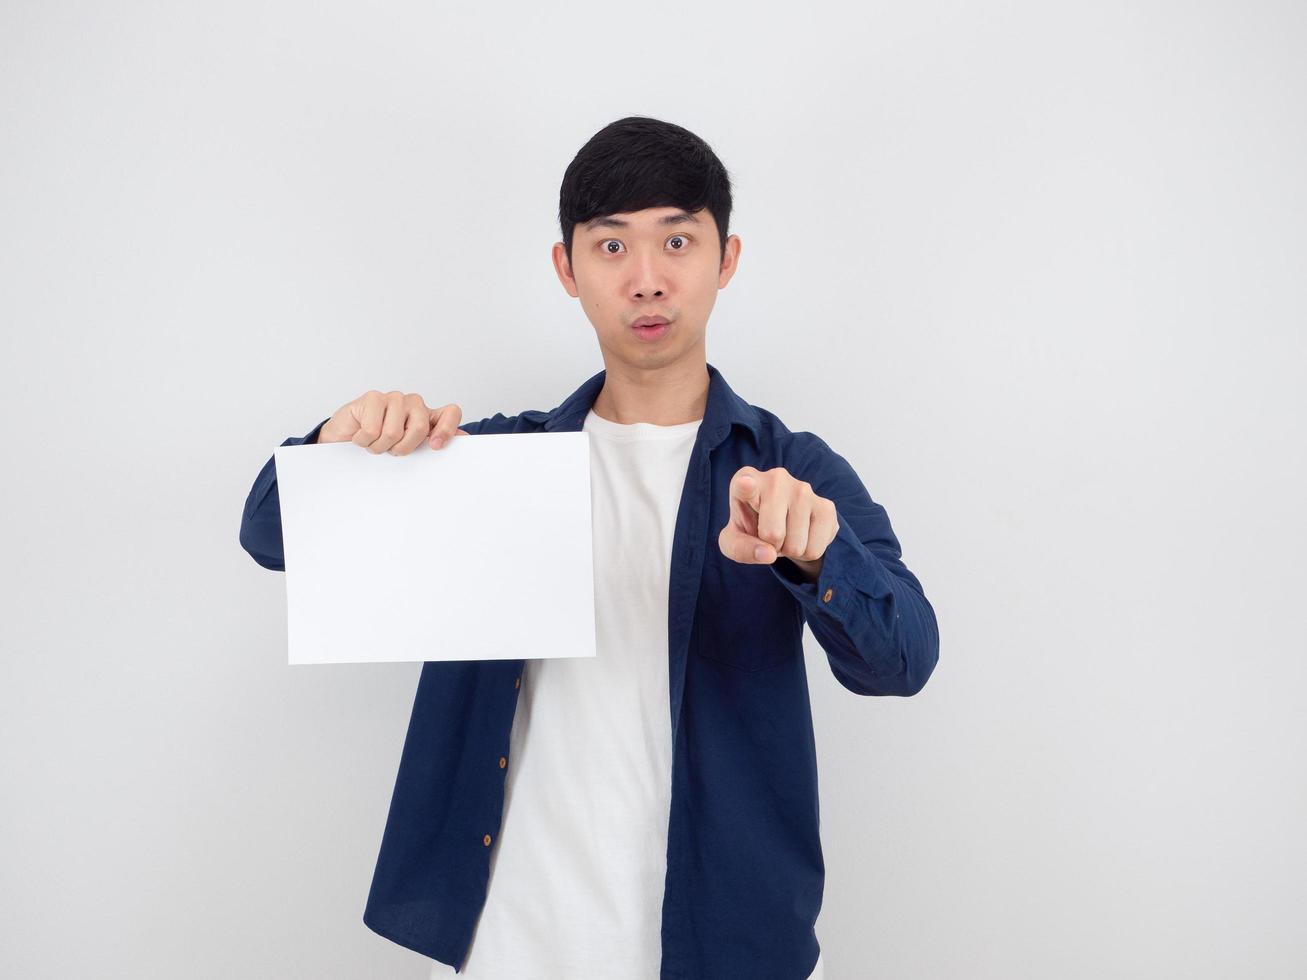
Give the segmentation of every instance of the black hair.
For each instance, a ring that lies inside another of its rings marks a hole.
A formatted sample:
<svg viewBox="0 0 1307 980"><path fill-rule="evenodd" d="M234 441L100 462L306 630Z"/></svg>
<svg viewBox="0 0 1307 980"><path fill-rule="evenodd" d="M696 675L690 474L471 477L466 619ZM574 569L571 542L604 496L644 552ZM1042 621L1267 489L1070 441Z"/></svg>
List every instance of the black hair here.
<svg viewBox="0 0 1307 980"><path fill-rule="evenodd" d="M707 208L718 227L722 261L724 257L732 200L729 174L710 146L689 130L669 122L643 116L629 116L610 123L592 136L567 167L561 185L558 215L567 257L571 263L574 226L596 217L666 206L678 207L692 213Z"/></svg>

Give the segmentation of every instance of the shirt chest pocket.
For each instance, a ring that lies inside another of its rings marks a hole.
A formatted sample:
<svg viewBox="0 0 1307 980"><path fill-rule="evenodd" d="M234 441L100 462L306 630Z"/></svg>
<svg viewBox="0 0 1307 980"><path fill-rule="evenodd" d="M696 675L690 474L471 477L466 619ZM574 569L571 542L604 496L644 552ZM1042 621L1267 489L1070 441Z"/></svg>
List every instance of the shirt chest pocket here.
<svg viewBox="0 0 1307 980"><path fill-rule="evenodd" d="M802 654L802 612L791 595L775 578L770 566L738 563L719 555L705 563L692 637L692 645L696 655L745 671L757 671L785 662Z"/></svg>

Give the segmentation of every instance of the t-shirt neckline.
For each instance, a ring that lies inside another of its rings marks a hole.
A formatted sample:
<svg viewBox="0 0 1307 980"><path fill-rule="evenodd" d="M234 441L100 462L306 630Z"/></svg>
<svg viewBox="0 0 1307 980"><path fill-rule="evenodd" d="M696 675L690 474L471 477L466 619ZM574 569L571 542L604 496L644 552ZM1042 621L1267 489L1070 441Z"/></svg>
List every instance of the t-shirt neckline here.
<svg viewBox="0 0 1307 980"><path fill-rule="evenodd" d="M695 431L702 423L702 418L673 425L662 425L646 422L639 422L626 424L614 422L599 415L592 408L588 411L583 428L606 438L622 440L677 438Z"/></svg>

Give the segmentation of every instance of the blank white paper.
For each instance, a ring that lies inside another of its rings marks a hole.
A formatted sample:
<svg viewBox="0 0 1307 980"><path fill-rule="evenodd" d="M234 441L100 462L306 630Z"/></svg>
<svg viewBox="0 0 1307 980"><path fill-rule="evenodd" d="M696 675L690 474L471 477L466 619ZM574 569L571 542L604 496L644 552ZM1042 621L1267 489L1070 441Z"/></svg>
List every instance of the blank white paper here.
<svg viewBox="0 0 1307 980"><path fill-rule="evenodd" d="M282 521L287 603L288 659L290 664L498 659L596 656L595 636L589 436L584 432L461 435L437 451L424 444L407 456L376 455L350 442L277 447L274 453Z"/></svg>

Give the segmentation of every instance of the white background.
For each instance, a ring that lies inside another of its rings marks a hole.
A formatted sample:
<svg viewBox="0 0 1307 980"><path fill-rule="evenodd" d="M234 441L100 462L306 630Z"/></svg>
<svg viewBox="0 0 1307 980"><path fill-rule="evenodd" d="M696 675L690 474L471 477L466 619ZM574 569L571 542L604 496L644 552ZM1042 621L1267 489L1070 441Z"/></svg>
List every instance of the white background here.
<svg viewBox="0 0 1307 980"><path fill-rule="evenodd" d="M420 391L432 405L458 400L468 418L552 407L602 365L592 328L550 267L560 177L574 153L604 123L634 113L676 121L708 140L734 176L741 265L709 321L708 354L738 393L845 454L889 516L940 618L941 662L914 699L855 697L839 685L808 635L828 885L818 931L830 980L1300 977L1307 968L1304 613L1305 205L1304 7L1290 3L809 4L783 15L754 5L72 4L9 1L0 10L0 404L5 425L0 704L0 973L7 977L424 978L430 961L368 932L361 919L417 678L417 664L287 667L283 581L243 553L236 540L245 493L274 448L370 388ZM457 615L459 595L433 597L429 615Z"/></svg>

